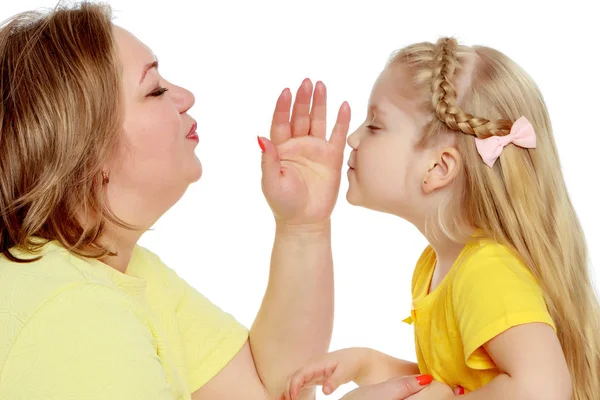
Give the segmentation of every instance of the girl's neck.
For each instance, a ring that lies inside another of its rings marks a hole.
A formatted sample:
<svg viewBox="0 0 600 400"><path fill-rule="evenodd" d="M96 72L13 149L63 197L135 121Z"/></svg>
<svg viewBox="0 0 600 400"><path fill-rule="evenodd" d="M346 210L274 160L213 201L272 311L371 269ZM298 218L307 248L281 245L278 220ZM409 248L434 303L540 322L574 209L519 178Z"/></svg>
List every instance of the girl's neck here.
<svg viewBox="0 0 600 400"><path fill-rule="evenodd" d="M450 270L453 265L465 246L465 242L458 242L447 237L438 226L427 231L421 230L424 235L435 252L436 256L436 265L434 273L434 278L432 282L431 289L432 291L438 283L439 284ZM473 228L471 234L474 234L476 230Z"/></svg>
<svg viewBox="0 0 600 400"><path fill-rule="evenodd" d="M448 272L463 249L464 247L464 243L458 243L447 239L431 238L427 238L436 254L436 258L437 262L436 269L437 270L444 275Z"/></svg>

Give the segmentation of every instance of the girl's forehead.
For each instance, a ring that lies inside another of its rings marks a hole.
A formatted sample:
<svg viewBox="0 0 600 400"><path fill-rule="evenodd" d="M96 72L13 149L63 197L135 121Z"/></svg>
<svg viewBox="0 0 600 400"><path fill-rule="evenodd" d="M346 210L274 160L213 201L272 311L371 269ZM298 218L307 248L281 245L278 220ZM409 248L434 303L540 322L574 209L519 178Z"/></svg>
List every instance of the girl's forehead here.
<svg viewBox="0 0 600 400"><path fill-rule="evenodd" d="M384 121L388 121L392 119L411 119L411 120L420 118L422 111L418 107L418 103L415 98L408 98L392 91L381 90L372 95L369 101L368 110L369 116L378 120Z"/></svg>
<svg viewBox="0 0 600 400"><path fill-rule="evenodd" d="M386 67L381 73L375 83L371 94L371 98L374 104L384 98L397 106L404 108L410 108L410 105L419 100L422 94L412 78L409 69L405 66L399 63L395 63Z"/></svg>

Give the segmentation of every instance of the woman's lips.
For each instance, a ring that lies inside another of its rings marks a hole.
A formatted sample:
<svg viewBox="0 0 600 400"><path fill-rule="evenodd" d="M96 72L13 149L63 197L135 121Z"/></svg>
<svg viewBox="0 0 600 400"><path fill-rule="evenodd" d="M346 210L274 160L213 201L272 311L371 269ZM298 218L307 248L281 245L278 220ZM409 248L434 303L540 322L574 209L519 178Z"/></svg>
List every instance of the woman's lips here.
<svg viewBox="0 0 600 400"><path fill-rule="evenodd" d="M198 135L196 131L197 127L197 123L195 122L194 122L187 136L185 137L189 139L198 141L199 140Z"/></svg>

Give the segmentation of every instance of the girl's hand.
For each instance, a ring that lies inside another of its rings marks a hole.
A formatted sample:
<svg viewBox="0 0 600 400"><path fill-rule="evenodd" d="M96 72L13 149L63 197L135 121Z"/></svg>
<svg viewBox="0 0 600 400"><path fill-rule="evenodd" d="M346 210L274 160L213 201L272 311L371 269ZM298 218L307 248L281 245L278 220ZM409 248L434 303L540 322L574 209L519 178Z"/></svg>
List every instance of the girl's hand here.
<svg viewBox="0 0 600 400"><path fill-rule="evenodd" d="M288 380L285 391L281 398L287 400L296 400L302 389L322 385L324 394L328 395L332 393L341 385L359 379L360 375L368 373L368 361L371 350L366 348L349 348L330 353L310 363L293 374Z"/></svg>

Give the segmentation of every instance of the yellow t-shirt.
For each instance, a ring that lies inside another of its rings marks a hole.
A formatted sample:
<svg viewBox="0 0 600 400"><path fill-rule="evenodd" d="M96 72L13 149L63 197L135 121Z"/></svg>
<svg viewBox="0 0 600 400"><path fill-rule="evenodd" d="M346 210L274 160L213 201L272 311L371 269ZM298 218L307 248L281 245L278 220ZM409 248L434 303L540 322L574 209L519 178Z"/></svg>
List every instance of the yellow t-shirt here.
<svg viewBox="0 0 600 400"><path fill-rule="evenodd" d="M128 400L184 400L223 369L247 341L249 332L232 317L219 309L163 264L157 256L145 249L136 247L125 275L96 260L77 257L53 241L44 247L41 260L28 264L17 264L0 255L0 399L22 400L72 400L95 399ZM32 258L21 252L12 251L21 258Z"/></svg>
<svg viewBox="0 0 600 400"><path fill-rule="evenodd" d="M430 246L425 250L417 263L412 282L413 308L411 317L405 321L414 324L417 357L420 371L452 387L461 386L470 391L478 389L496 377L500 372L483 347L485 343L514 326L535 322L546 323L556 329L548 310L540 286L520 257L506 247L486 239L476 238L466 245L446 276L433 291L429 290L436 263L436 254Z"/></svg>

